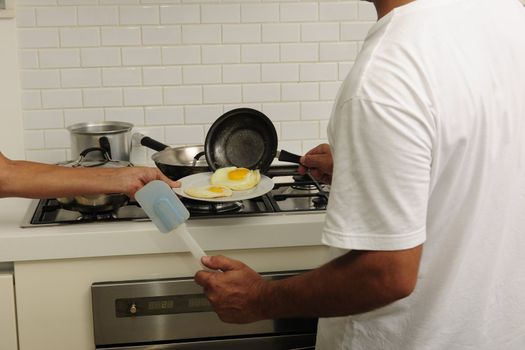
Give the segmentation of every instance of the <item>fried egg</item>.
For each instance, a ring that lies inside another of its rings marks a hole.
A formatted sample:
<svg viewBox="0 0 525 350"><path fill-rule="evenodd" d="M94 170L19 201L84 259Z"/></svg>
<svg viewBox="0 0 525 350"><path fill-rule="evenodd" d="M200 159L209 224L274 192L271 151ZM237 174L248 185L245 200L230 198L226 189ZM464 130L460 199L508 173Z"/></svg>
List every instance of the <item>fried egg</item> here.
<svg viewBox="0 0 525 350"><path fill-rule="evenodd" d="M216 185L225 186L233 190L245 190L250 189L254 187L259 183L261 176L259 170L251 170L246 168L228 167L218 169L211 175L211 184Z"/></svg>
<svg viewBox="0 0 525 350"><path fill-rule="evenodd" d="M206 186L202 186L188 187L183 191L190 196L198 198L213 198L228 197L232 195L232 190L227 187L218 185L210 185Z"/></svg>

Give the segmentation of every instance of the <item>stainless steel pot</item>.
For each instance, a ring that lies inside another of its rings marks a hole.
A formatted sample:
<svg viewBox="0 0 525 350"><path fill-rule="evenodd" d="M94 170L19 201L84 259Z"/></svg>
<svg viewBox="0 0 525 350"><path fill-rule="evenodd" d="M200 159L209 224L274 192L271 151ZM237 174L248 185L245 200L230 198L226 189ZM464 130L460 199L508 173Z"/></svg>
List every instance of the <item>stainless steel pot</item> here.
<svg viewBox="0 0 525 350"><path fill-rule="evenodd" d="M117 193L109 194L80 195L72 197L61 197L56 199L64 209L76 211L89 214L102 212L115 211L122 206L127 204L129 200L128 195ZM112 160L104 148L96 147L88 148L81 152L78 160L59 164L63 166L76 168L81 167L100 167L111 168L128 167L133 166L130 162L124 161ZM87 160L87 156L94 153L98 153L102 160Z"/></svg>
<svg viewBox="0 0 525 350"><path fill-rule="evenodd" d="M73 157L76 157L85 149L96 147L103 148L108 154L111 160L115 160L130 161L131 139L131 131L134 125L126 122L110 121L104 122L97 122L79 123L69 126L71 141L71 153ZM103 160L104 158L97 152L86 155L86 160Z"/></svg>

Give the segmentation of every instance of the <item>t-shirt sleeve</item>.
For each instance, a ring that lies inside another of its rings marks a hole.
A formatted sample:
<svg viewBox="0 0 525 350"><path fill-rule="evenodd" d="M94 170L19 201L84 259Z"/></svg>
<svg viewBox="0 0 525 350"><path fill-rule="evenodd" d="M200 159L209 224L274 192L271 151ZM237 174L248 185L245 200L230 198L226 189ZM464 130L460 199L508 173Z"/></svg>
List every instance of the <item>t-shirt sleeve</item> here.
<svg viewBox="0 0 525 350"><path fill-rule="evenodd" d="M433 124L424 113L416 109L411 111L404 108L355 97L336 107L334 114L336 118L331 121L329 133L334 160L334 171L325 225L323 233L323 242L328 245L347 249L370 250L397 250L411 248L423 243L426 238L426 221L432 154L432 144Z"/></svg>

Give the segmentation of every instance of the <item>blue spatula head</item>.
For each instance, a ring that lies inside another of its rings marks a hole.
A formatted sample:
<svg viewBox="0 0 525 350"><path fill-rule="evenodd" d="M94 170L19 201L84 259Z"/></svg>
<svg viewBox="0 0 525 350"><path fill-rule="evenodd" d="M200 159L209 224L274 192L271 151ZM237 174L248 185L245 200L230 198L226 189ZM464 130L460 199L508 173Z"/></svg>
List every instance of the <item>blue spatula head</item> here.
<svg viewBox="0 0 525 350"><path fill-rule="evenodd" d="M170 232L188 219L190 215L188 211L180 200L170 187L165 182L158 180L154 180L145 185L145 186L135 193L135 198L148 216L161 232L165 233Z"/></svg>

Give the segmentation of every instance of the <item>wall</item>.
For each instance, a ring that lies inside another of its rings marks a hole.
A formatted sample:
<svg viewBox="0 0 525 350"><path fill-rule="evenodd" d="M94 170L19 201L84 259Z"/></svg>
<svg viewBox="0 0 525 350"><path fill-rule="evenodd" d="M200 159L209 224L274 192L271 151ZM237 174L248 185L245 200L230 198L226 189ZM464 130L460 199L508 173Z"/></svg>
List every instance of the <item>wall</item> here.
<svg viewBox="0 0 525 350"><path fill-rule="evenodd" d="M208 0L17 0L17 19L22 90L21 95L26 157L33 160L52 162L70 159L68 125L79 122L105 120L121 120L135 124L138 130L173 146L203 143L208 127L225 111L242 106L247 106L263 111L275 124L282 149L300 153L325 140L325 131L333 100L340 83L351 67L363 39L376 17L372 4L358 1L334 1ZM138 147L134 159L139 164L147 161L146 149Z"/></svg>

